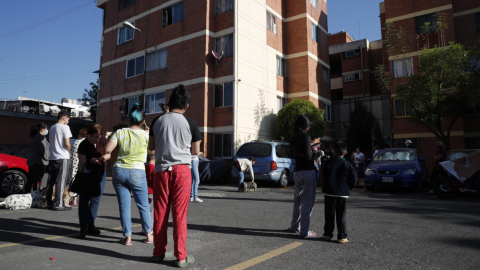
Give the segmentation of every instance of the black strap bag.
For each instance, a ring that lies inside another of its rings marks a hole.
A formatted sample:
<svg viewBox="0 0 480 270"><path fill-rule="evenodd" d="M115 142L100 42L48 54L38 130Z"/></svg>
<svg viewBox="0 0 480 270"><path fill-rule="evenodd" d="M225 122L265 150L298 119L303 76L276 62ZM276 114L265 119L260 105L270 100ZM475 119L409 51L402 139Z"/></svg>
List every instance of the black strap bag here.
<svg viewBox="0 0 480 270"><path fill-rule="evenodd" d="M84 172L83 166L81 171L76 174L71 185L69 190L82 196L97 197L101 195L101 182L103 177L104 171L104 167L99 165L94 171L90 172Z"/></svg>

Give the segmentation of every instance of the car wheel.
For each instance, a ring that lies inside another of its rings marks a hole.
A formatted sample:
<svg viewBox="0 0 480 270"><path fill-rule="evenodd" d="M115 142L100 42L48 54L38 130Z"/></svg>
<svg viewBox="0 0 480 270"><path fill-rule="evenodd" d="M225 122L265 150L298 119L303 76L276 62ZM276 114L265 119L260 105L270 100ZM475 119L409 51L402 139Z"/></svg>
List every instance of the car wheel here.
<svg viewBox="0 0 480 270"><path fill-rule="evenodd" d="M366 191L374 191L375 189L375 187L373 186L365 186Z"/></svg>
<svg viewBox="0 0 480 270"><path fill-rule="evenodd" d="M3 195L7 196L12 194L16 194L23 193L25 189L25 186L27 179L26 175L23 172L15 170L11 170L3 173L0 177L0 191Z"/></svg>
<svg viewBox="0 0 480 270"><path fill-rule="evenodd" d="M285 170L284 170L281 175L280 178L277 183L278 183L278 184L280 188L284 188L288 186L288 172Z"/></svg>

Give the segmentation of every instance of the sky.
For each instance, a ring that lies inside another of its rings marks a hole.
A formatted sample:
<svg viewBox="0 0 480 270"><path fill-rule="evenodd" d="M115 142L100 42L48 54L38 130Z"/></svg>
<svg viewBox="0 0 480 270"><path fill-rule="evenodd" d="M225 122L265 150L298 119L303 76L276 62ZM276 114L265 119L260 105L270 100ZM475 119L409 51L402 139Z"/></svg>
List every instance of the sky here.
<svg viewBox="0 0 480 270"><path fill-rule="evenodd" d="M60 102L62 98L75 99L81 98L85 90L90 88L90 82L95 82L99 76L93 72L99 69L102 28L102 10L97 8L94 0L0 0L0 98L11 100L21 96L37 99ZM371 41L380 39L379 4L380 0L328 0L328 15L329 33L336 33L345 29L355 40L366 38Z"/></svg>

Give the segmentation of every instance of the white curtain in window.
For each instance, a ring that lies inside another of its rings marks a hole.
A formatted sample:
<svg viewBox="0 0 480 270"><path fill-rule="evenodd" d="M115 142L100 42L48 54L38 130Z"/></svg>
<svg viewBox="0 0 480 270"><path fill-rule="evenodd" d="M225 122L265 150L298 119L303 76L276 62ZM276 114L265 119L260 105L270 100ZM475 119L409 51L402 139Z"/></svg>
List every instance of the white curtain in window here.
<svg viewBox="0 0 480 270"><path fill-rule="evenodd" d="M167 66L167 50L165 49L160 51L159 51L148 54L147 59L147 70L148 72L160 69L166 68Z"/></svg>
<svg viewBox="0 0 480 270"><path fill-rule="evenodd" d="M396 60L392 61L392 77L395 78L401 78L411 76L413 73L413 65L412 58L408 58L404 59Z"/></svg>
<svg viewBox="0 0 480 270"><path fill-rule="evenodd" d="M224 0L225 6L225 12L228 11L233 10L233 8L234 0Z"/></svg>
<svg viewBox="0 0 480 270"><path fill-rule="evenodd" d="M267 11L267 29L276 34L277 32L276 20L276 16Z"/></svg>
<svg viewBox="0 0 480 270"><path fill-rule="evenodd" d="M216 9L216 14L220 14L223 13L222 8L222 6L223 0L216 0L215 11Z"/></svg>
<svg viewBox="0 0 480 270"><path fill-rule="evenodd" d="M312 24L312 39L317 42L318 41L317 36L317 28L315 24L313 22Z"/></svg>
<svg viewBox="0 0 480 270"><path fill-rule="evenodd" d="M318 8L318 0L311 0L311 4L317 8Z"/></svg>
<svg viewBox="0 0 480 270"><path fill-rule="evenodd" d="M150 94L145 96L145 107L146 113L151 113L155 112L155 99L154 94Z"/></svg>
<svg viewBox="0 0 480 270"><path fill-rule="evenodd" d="M225 53L225 57L228 57L233 56L233 34L229 35L228 35L222 38L225 40L223 41L224 49L223 49Z"/></svg>
<svg viewBox="0 0 480 270"><path fill-rule="evenodd" d="M118 44L124 43L125 41L125 34L126 28L124 27L122 28L120 28L118 34Z"/></svg>
<svg viewBox="0 0 480 270"><path fill-rule="evenodd" d="M184 2L180 2L180 3L174 5L172 9L173 17L172 23L175 23L183 20L184 14Z"/></svg>

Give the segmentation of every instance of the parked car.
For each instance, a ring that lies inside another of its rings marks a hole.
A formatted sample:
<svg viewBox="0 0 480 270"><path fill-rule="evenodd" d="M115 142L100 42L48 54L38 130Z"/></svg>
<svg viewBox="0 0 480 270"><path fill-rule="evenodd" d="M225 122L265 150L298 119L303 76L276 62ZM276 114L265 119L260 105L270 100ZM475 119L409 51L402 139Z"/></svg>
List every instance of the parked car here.
<svg viewBox="0 0 480 270"><path fill-rule="evenodd" d="M417 191L421 191L423 183L425 183L428 179L428 170L425 158L420 158L417 150L409 148L397 148L393 149L387 149L379 151L372 162L370 163L365 171L365 189L372 192L377 187L388 187L411 188L415 188Z"/></svg>
<svg viewBox="0 0 480 270"><path fill-rule="evenodd" d="M230 179L231 173L231 169L225 160L209 160L203 156L199 156L199 168L198 166L200 181L201 183L210 182L224 182Z"/></svg>
<svg viewBox="0 0 480 270"><path fill-rule="evenodd" d="M449 150L447 153L447 160L450 161L451 161L462 158L479 150L480 149L455 149L453 150Z"/></svg>
<svg viewBox="0 0 480 270"><path fill-rule="evenodd" d="M248 158L252 156L256 158L256 161L253 167L255 177L255 181L272 181L277 183L281 187L286 187L289 182L293 181L293 176L295 165L295 161L292 156L289 144L284 142L276 141L253 141L243 144L240 148L234 158L235 161L238 158ZM245 177L246 180L251 180L251 174L246 172Z"/></svg>
<svg viewBox="0 0 480 270"><path fill-rule="evenodd" d="M27 160L23 158L18 157L4 154L0 154L0 193L6 196L13 194L23 193L25 189L25 185L27 181L28 169Z"/></svg>

